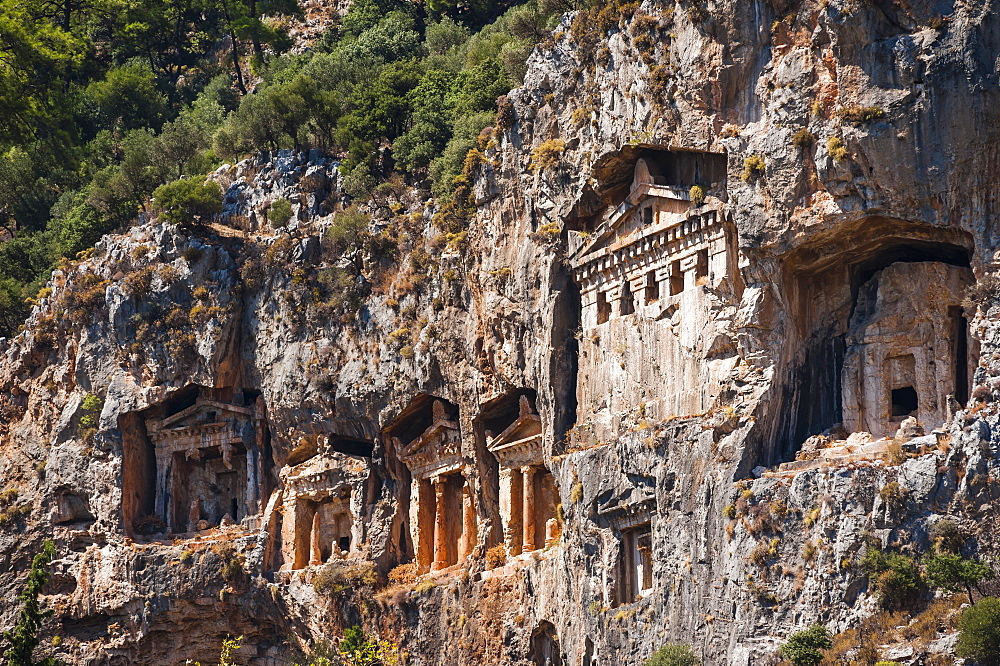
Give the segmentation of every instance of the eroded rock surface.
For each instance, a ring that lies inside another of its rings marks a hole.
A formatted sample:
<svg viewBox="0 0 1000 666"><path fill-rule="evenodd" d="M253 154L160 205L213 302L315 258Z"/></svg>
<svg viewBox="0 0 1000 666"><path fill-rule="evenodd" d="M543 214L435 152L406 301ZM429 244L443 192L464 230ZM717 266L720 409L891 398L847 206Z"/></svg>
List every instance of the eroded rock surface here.
<svg viewBox="0 0 1000 666"><path fill-rule="evenodd" d="M789 633L817 621L844 630L875 610L875 602L856 560L870 545L926 551L932 526L945 515L967 530L966 553L997 554L991 487L997 480L998 298L988 285L995 272L999 19L992 3L800 2L641 4L604 29L571 14L531 57L524 85L507 96L471 163L476 211L457 233L442 210L411 187L370 208L369 244L330 240L344 204L336 162L315 154L259 155L212 174L226 189L227 213L214 225L190 233L150 220L100 242L91 257L59 269L21 334L0 344L0 476L3 480L0 591L12 600L42 538L54 537L60 554L46 600L58 610L49 632L65 638L52 652L75 664L168 664L211 659L226 635L244 635L240 658L248 664L291 664L309 647L357 623L403 647L411 664L636 664L666 640L687 642L711 664L760 664ZM265 206L279 196L293 202L294 221L279 231L265 225Z"/></svg>

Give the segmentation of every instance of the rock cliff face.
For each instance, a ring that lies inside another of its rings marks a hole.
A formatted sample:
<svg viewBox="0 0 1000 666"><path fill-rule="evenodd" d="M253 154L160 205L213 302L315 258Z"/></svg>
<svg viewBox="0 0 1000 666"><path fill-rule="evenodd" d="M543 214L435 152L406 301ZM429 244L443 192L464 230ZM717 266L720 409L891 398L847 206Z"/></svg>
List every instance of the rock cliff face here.
<svg viewBox="0 0 1000 666"><path fill-rule="evenodd" d="M244 635L240 659L249 664L291 664L313 645L356 623L401 646L411 664L639 664L664 641L686 641L712 664L760 664L788 634L815 621L843 631L876 609L859 557L874 544L916 553L928 550L930 528L946 515L967 532L966 553L997 555L994 489L1000 421L993 402L1000 380L995 204L998 160L1000 19L992 3L835 0L659 3L648 1L568 16L531 58L524 85L501 100L499 117L467 161L476 213L457 218L404 185L382 189L359 228L343 210L336 163L315 154L260 155L211 175L226 188L226 213L212 226L186 231L150 220L100 242L91 257L61 267L17 338L0 342L1 591L12 600L40 540L54 537L60 554L47 599L58 611L50 632L64 639L48 650L73 664L167 664L210 659L226 635ZM265 208L278 197L291 200L295 217L279 231L264 224Z"/></svg>

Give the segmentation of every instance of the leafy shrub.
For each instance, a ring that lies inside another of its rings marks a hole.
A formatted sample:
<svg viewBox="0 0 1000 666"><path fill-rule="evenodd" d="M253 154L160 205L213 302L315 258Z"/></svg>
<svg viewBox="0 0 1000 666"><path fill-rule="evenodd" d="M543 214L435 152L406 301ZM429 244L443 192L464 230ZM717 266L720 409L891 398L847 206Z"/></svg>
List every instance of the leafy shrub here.
<svg viewBox="0 0 1000 666"><path fill-rule="evenodd" d="M167 221L182 226L189 226L222 212L222 193L220 185L213 181L207 182L197 177L187 177L158 187L153 193L155 204Z"/></svg>
<svg viewBox="0 0 1000 666"><path fill-rule="evenodd" d="M689 191L690 200L692 205L696 207L700 206L704 203L706 194L705 189L699 185L693 185Z"/></svg>
<svg viewBox="0 0 1000 666"><path fill-rule="evenodd" d="M372 565L368 563L346 563L333 562L325 565L313 576L312 583L317 592L324 595L334 595L345 591L362 587L372 587L377 581L377 576Z"/></svg>
<svg viewBox="0 0 1000 666"><path fill-rule="evenodd" d="M545 170L550 170L556 168L559 164L565 149L565 144L562 140L556 139L551 139L543 142L536 147L532 152L529 167L532 171Z"/></svg>
<svg viewBox="0 0 1000 666"><path fill-rule="evenodd" d="M745 182L751 182L764 174L766 164L763 156L758 154L753 154L745 158L744 163L744 169L741 175L741 179Z"/></svg>
<svg viewBox="0 0 1000 666"><path fill-rule="evenodd" d="M697 666L701 663L700 659L689 646L683 644L671 643L667 643L661 647L655 652L644 662L644 666Z"/></svg>
<svg viewBox="0 0 1000 666"><path fill-rule="evenodd" d="M408 563L397 566L388 572L388 580L390 584L397 585L406 585L411 584L415 581L416 575L416 563Z"/></svg>
<svg viewBox="0 0 1000 666"><path fill-rule="evenodd" d="M860 562L861 569L869 576L872 586L882 606L886 608L898 608L911 603L925 588L924 580L917 564L912 558L899 553L883 551L872 548L865 553Z"/></svg>
<svg viewBox="0 0 1000 666"><path fill-rule="evenodd" d="M981 663L990 664L1000 663L1000 599L988 596L964 610L959 620L960 633L955 649L955 655L974 660Z"/></svg>
<svg viewBox="0 0 1000 666"><path fill-rule="evenodd" d="M850 106L842 108L837 111L837 115L842 119L856 125L861 125L883 119L886 115L884 109L877 107Z"/></svg>
<svg viewBox="0 0 1000 666"><path fill-rule="evenodd" d="M185 248L182 255L186 262L190 264L193 264L200 260L204 253L204 251L202 247L192 245Z"/></svg>
<svg viewBox="0 0 1000 666"><path fill-rule="evenodd" d="M824 626L816 624L807 629L794 633L780 649L781 656L788 660L795 666L816 666L823 660L823 651L832 646L831 635L828 629Z"/></svg>
<svg viewBox="0 0 1000 666"><path fill-rule="evenodd" d="M42 662L33 662L32 654L39 641L39 633L42 623L54 614L52 609L43 610L38 598L50 577L48 567L57 552L51 540L45 540L42 551L34 556L26 585L18 598L23 605L16 624L11 631L5 631L2 637L12 645L4 654L7 664L13 665L52 664L54 660L47 659Z"/></svg>
<svg viewBox="0 0 1000 666"><path fill-rule="evenodd" d="M969 597L969 602L973 603L973 588L978 586L982 580L993 577L993 573L990 567L984 563L976 560L962 557L957 554L943 554L929 556L924 560L928 584L933 588L938 588L953 592L966 591Z"/></svg>
<svg viewBox="0 0 1000 666"><path fill-rule="evenodd" d="M1000 276L990 274L982 277L975 283L967 287L962 305L968 310L972 310L979 308L985 311L1000 301Z"/></svg>
<svg viewBox="0 0 1000 666"><path fill-rule="evenodd" d="M835 136L830 136L827 141L827 151L835 161L839 162L844 160L849 156L849 152L841 139Z"/></svg>
<svg viewBox="0 0 1000 666"><path fill-rule="evenodd" d="M82 415L80 421L81 426L85 428L96 427L99 417L104 405L104 401L99 396L89 392L84 398L81 405Z"/></svg>
<svg viewBox="0 0 1000 666"><path fill-rule="evenodd" d="M503 565L506 561L507 557L507 550L505 544L499 544L490 548L486 552L486 565L488 569L493 569Z"/></svg>
<svg viewBox="0 0 1000 666"><path fill-rule="evenodd" d="M954 553L958 552L966 540L966 536L959 525L951 519L943 519L936 522L930 529L929 533L932 543L936 549L942 552Z"/></svg>
<svg viewBox="0 0 1000 666"><path fill-rule="evenodd" d="M338 644L338 650L345 666L389 666L398 662L399 648L390 642L367 635L358 625L344 630L344 639Z"/></svg>
<svg viewBox="0 0 1000 666"><path fill-rule="evenodd" d="M267 218L274 229L284 228L288 224L292 216L292 209L290 201L285 198L280 198L273 202L270 206L267 212Z"/></svg>
<svg viewBox="0 0 1000 666"><path fill-rule="evenodd" d="M816 139L815 135L806 128L802 128L793 135L792 143L795 147L802 148L807 148L813 145Z"/></svg>

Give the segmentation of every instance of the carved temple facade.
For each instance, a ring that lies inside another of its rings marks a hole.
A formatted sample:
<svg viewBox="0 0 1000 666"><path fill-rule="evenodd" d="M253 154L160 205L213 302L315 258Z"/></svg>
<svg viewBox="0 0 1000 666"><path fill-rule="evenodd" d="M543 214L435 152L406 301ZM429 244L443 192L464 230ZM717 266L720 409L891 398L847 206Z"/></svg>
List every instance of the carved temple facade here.
<svg viewBox="0 0 1000 666"><path fill-rule="evenodd" d="M474 503L471 470L466 467L462 455L460 430L455 409L441 400L434 399L430 407L430 425L408 443L397 437L392 438L395 449L411 474L410 512L409 521L418 573L442 570L464 561L471 553L476 544L477 523Z"/></svg>
<svg viewBox="0 0 1000 666"><path fill-rule="evenodd" d="M679 165L726 160L715 154L660 150L648 152L631 163L632 178L619 201L612 200L590 234L571 233L571 264L582 299L580 374L589 378L579 389L579 410L615 419L638 404L648 405L648 414L655 418L704 412L714 404L723 378L728 377L736 362L735 346L722 325L735 311L739 279L732 235L723 202L714 194L707 201L692 201L692 186L699 183L696 168L685 179ZM725 184L708 180L697 193L724 194Z"/></svg>
<svg viewBox="0 0 1000 666"><path fill-rule="evenodd" d="M487 447L499 463L499 491L501 519L504 527L504 538L508 555L516 555L552 545L559 537L559 528L555 517L558 495L552 475L544 465L544 452L542 446L542 425L540 417L535 413L528 397L521 395L517 419L500 433L486 432Z"/></svg>
<svg viewBox="0 0 1000 666"><path fill-rule="evenodd" d="M191 406L161 418L153 418L145 420L145 432L152 447L155 464L155 514L170 533L190 532L229 523L241 523L248 528L256 528L261 510L261 498L266 486L263 455L267 433L264 406L260 397L249 404L243 404L242 393L237 391L234 401L223 400L204 389Z"/></svg>

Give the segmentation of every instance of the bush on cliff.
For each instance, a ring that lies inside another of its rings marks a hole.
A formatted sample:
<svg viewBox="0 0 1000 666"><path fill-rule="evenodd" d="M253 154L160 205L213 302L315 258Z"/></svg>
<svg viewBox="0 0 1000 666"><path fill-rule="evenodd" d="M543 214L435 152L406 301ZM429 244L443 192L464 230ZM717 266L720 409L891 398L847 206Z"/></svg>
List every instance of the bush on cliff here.
<svg viewBox="0 0 1000 666"><path fill-rule="evenodd" d="M697 666L702 663L700 659L689 646L683 644L673 643L667 643L654 652L645 663L645 666Z"/></svg>
<svg viewBox="0 0 1000 666"><path fill-rule="evenodd" d="M156 207L162 212L164 220L183 226L190 226L199 222L204 223L212 216L223 211L221 186L214 182L204 182L203 178L189 176L161 186L154 190L153 195Z"/></svg>
<svg viewBox="0 0 1000 666"><path fill-rule="evenodd" d="M795 666L815 666L823 660L823 651L831 647L832 643L830 632L827 628L821 625L814 625L809 628L792 634L787 643L780 648L781 655Z"/></svg>
<svg viewBox="0 0 1000 666"><path fill-rule="evenodd" d="M39 633L42 623L54 614L51 609L43 610L37 598L50 578L47 568L55 554L55 547L52 541L45 541L42 552L35 555L26 585L19 598L23 605L16 624L12 630L4 633L2 637L12 645L4 654L7 666L55 666L62 662L50 657L37 662L33 661L33 653L39 642Z"/></svg>
<svg viewBox="0 0 1000 666"><path fill-rule="evenodd" d="M974 660L978 663L991 665L1000 664L1000 599L993 597L986 597L963 611L959 621L960 634L955 650L957 656Z"/></svg>

